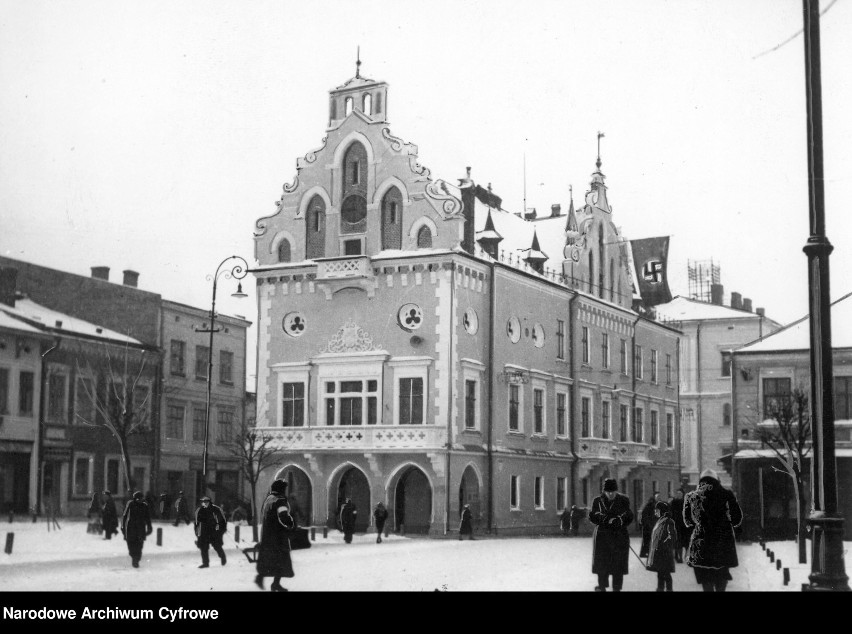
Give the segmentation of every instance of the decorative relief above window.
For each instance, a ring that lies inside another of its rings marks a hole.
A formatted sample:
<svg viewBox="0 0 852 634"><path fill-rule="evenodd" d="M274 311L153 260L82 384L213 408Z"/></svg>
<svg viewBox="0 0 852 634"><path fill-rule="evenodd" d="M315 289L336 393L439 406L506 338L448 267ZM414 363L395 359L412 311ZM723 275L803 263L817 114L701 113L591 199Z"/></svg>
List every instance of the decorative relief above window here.
<svg viewBox="0 0 852 634"><path fill-rule="evenodd" d="M517 343L520 339L522 332L520 322L518 318L513 316L508 320L507 325L507 335L513 343Z"/></svg>
<svg viewBox="0 0 852 634"><path fill-rule="evenodd" d="M417 304L405 304L400 309L398 315L398 321L400 326L407 331L412 331L418 329L422 325L423 319L422 309Z"/></svg>
<svg viewBox="0 0 852 634"><path fill-rule="evenodd" d="M465 329L469 334L473 335L477 333L478 329L478 317L476 311L472 308L468 308L465 312L463 316L463 325Z"/></svg>
<svg viewBox="0 0 852 634"><path fill-rule="evenodd" d="M532 337L535 347L540 348L544 347L545 339L545 334L543 326L537 323L534 325Z"/></svg>
<svg viewBox="0 0 852 634"><path fill-rule="evenodd" d="M282 321L282 326L285 333L290 336L295 337L301 336L304 332L306 327L305 319L303 314L299 312L292 312L287 314L286 314Z"/></svg>

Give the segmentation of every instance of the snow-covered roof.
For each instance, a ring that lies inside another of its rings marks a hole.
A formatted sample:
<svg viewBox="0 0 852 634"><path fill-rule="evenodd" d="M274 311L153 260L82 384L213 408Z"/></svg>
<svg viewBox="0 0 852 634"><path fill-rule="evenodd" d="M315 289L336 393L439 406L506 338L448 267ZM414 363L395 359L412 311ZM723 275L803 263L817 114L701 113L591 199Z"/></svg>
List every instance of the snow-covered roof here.
<svg viewBox="0 0 852 634"><path fill-rule="evenodd" d="M10 316L26 319L35 322L44 328L62 332L83 335L96 338L137 345L143 345L139 340L120 333L48 308L36 303L29 299L20 299L15 302L15 307L5 306L0 306L0 310Z"/></svg>
<svg viewBox="0 0 852 634"><path fill-rule="evenodd" d="M42 333L42 331L26 323L16 316L8 314L2 311L3 308L11 308L3 305L0 309L0 328L4 328L16 330L29 333Z"/></svg>
<svg viewBox="0 0 852 634"><path fill-rule="evenodd" d="M747 352L804 351L810 349L810 316L806 316L785 326L767 337L738 348L735 352ZM852 292L831 303L832 343L832 348L852 348Z"/></svg>
<svg viewBox="0 0 852 634"><path fill-rule="evenodd" d="M676 295L670 302L655 306L657 317L663 319L681 321L724 319L743 319L760 317L755 313L736 309L726 306L704 302Z"/></svg>

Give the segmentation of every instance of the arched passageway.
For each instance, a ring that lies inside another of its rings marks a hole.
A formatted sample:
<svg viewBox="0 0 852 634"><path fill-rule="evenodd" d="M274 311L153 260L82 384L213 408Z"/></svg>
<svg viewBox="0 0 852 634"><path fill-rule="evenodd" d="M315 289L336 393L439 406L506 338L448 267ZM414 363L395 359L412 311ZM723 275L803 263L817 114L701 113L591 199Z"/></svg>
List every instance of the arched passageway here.
<svg viewBox="0 0 852 634"><path fill-rule="evenodd" d="M337 495L329 495L329 513L332 525L339 528L339 518L340 510L347 497L356 505L357 515L355 526L355 532L365 532L369 526L372 511L371 504L369 483L364 473L357 468L351 467L341 475L336 488L331 490Z"/></svg>
<svg viewBox="0 0 852 634"><path fill-rule="evenodd" d="M480 522L481 518L480 485L478 476L472 466L468 466L463 473L459 488L459 499L458 514L461 515L461 510L465 504L470 504L470 508L474 525L475 526Z"/></svg>
<svg viewBox="0 0 852 634"><path fill-rule="evenodd" d="M431 524L432 508L432 490L427 477L419 468L411 466L401 473L394 489L394 529L408 533L428 533Z"/></svg>
<svg viewBox="0 0 852 634"><path fill-rule="evenodd" d="M288 483L287 496L291 506L291 512L297 522L301 526L307 526L311 525L313 520L312 513L312 487L309 479L305 473L300 469L296 467L287 467L279 477Z"/></svg>

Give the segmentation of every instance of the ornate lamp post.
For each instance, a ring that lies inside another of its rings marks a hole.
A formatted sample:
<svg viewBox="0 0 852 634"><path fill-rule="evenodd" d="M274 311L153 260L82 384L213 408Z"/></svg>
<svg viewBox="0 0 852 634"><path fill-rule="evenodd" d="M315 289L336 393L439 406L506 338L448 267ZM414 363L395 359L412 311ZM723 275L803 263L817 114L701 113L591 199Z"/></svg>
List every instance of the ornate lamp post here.
<svg viewBox="0 0 852 634"><path fill-rule="evenodd" d="M228 257L219 264L214 275L207 278L213 281L209 329L196 329L196 332L209 333L207 387L202 472L205 490L207 486L208 447L209 437L212 379L213 359L213 333L220 331L215 327L216 311L215 313L216 294L218 278L223 275L227 278L243 279L247 273L247 263L242 257L234 255ZM248 296L242 290L240 281L237 291L231 297L244 298ZM221 267L231 260L239 261L229 269Z"/></svg>
<svg viewBox="0 0 852 634"><path fill-rule="evenodd" d="M819 0L803 0L807 118L807 134L810 236L804 249L808 260L810 330L811 415L813 439L813 447L811 460L812 510L806 522L812 534L812 569L809 577L810 585L803 585L804 590L850 590L844 567L843 550L844 518L838 513L834 426L835 421L829 280L829 256L833 249L825 233L823 154L819 22Z"/></svg>

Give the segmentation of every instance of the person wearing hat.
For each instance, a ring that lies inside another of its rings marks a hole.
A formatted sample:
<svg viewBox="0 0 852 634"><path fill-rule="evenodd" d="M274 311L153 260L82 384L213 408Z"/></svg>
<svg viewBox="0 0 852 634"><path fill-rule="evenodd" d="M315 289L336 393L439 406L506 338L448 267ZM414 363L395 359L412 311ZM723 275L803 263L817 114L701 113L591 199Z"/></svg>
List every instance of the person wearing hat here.
<svg viewBox="0 0 852 634"><path fill-rule="evenodd" d="M609 576L612 576L612 591L621 591L623 583L623 576L628 573L628 560L630 545L627 527L635 518L629 506L629 498L619 493L616 479L608 478L604 482L602 495L594 498L588 520L595 524L593 535L593 559L592 572L598 576L598 585L594 590L604 592L609 586Z"/></svg>
<svg viewBox="0 0 852 634"><path fill-rule="evenodd" d="M118 533L118 519L116 506L109 490L105 490L103 493L104 500L101 509L101 523L104 533L104 540L111 540L112 536Z"/></svg>
<svg viewBox="0 0 852 634"><path fill-rule="evenodd" d="M209 568L209 548L212 544L215 551L219 556L222 565L226 565L226 555L223 549L223 536L227 529L227 522L221 508L213 504L210 496L203 496L201 500L201 505L195 512L195 524L196 544L201 551L202 564L198 568Z"/></svg>
<svg viewBox="0 0 852 634"><path fill-rule="evenodd" d="M149 510L141 491L136 491L126 505L122 519L121 530L127 544L133 567L138 568L145 539L153 532Z"/></svg>
<svg viewBox="0 0 852 634"><path fill-rule="evenodd" d="M382 543L382 533L384 529L385 523L388 517L388 512L383 502L378 502L373 514L375 522L377 534L377 538L376 543Z"/></svg>
<svg viewBox="0 0 852 634"><path fill-rule="evenodd" d="M669 503L658 501L655 506L655 515L658 519L652 530L649 546L649 554L646 568L657 573L657 591L673 591L673 582L672 575L675 571L676 555L678 540L677 528L671 516Z"/></svg>
<svg viewBox="0 0 852 634"><path fill-rule="evenodd" d="M274 592L287 591L280 583L281 577L293 578L294 574L290 554L289 535L296 524L290 512L290 505L286 496L287 482L279 479L274 481L261 509L262 521L260 540L257 546L257 558L255 583L263 590L263 578L269 576L275 577L270 589Z"/></svg>
<svg viewBox="0 0 852 634"><path fill-rule="evenodd" d="M353 537L355 529L355 524L357 516L357 506L347 497L344 504L341 509L340 514L340 520L341 528L344 534L344 542L351 545Z"/></svg>
<svg viewBox="0 0 852 634"><path fill-rule="evenodd" d="M686 564L694 569L697 583L701 584L704 591L725 592L728 581L732 579L729 569L738 566L734 529L742 523L743 513L734 493L721 485L717 473L712 469L706 469L700 474L698 487L687 495L684 501L683 516L684 523L689 527L694 527L686 555Z"/></svg>
<svg viewBox="0 0 852 634"><path fill-rule="evenodd" d="M464 504L464 506L461 515L459 531L459 540L461 541L463 535L468 534L470 540L474 540L473 534L472 515L469 504Z"/></svg>
<svg viewBox="0 0 852 634"><path fill-rule="evenodd" d="M184 492L179 490L178 497L174 503L175 515L174 526L178 526L180 521L183 520L185 524L189 524L190 520L187 502L184 496Z"/></svg>

